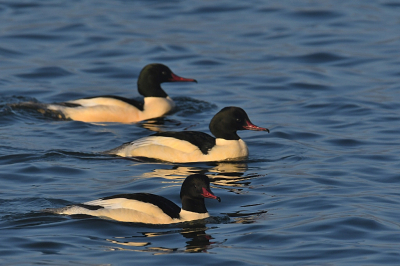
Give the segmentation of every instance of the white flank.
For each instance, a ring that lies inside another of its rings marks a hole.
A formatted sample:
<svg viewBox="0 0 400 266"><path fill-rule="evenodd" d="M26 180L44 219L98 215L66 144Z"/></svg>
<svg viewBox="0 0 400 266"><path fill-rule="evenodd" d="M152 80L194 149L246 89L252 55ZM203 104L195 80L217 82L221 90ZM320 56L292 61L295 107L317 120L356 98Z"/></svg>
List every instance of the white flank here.
<svg viewBox="0 0 400 266"><path fill-rule="evenodd" d="M246 144L242 139L236 140L232 140L216 139L216 145L205 155L194 145L188 142L170 137L154 136L150 136L134 141L127 145L122 145L120 149L116 148L110 153L124 157L144 157L157 159L165 161L186 163L187 162L221 161L240 158L248 156L248 149Z"/></svg>
<svg viewBox="0 0 400 266"><path fill-rule="evenodd" d="M79 104L82 106L74 107L69 107L53 104L48 105L48 109L62 112L67 118L78 121L89 122L109 122L132 123L144 120L163 116L169 112L176 106L170 97L165 98L159 97L148 97L144 98L144 110L142 111L131 105L117 99L102 97L96 97L98 98L82 99L66 102L68 103Z"/></svg>
<svg viewBox="0 0 400 266"><path fill-rule="evenodd" d="M100 206L105 207L97 210L91 210L78 206L73 206L61 209L58 213L68 215L83 214L100 217L104 217L115 220L125 222L136 222L152 224L165 224L174 223L174 219L173 219L156 206L152 204L140 201L121 198L117 198L113 199L103 200L101 199L83 203L87 205Z"/></svg>

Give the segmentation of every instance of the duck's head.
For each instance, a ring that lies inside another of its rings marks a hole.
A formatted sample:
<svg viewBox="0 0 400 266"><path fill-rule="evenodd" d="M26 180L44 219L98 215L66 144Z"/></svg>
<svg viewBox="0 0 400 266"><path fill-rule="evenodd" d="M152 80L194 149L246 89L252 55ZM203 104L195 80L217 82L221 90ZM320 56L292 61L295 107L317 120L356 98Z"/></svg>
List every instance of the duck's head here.
<svg viewBox="0 0 400 266"><path fill-rule="evenodd" d="M220 138L228 140L238 140L241 138L236 134L237 130L244 130L265 131L270 132L267 128L258 127L251 122L246 112L242 108L236 107L225 107L216 114L212 119L209 125L209 128L211 132L216 138Z"/></svg>
<svg viewBox="0 0 400 266"><path fill-rule="evenodd" d="M193 199L206 198L216 199L220 202L221 201L220 197L215 196L213 192L211 191L209 178L205 175L201 174L194 174L188 176L183 183L182 186L180 194L181 200L185 197Z"/></svg>
<svg viewBox="0 0 400 266"><path fill-rule="evenodd" d="M194 79L185 78L175 75L170 69L170 68L162 64L155 63L153 64L149 64L144 67L140 72L137 84L139 93L145 97L166 97L168 96L161 87L160 84L166 82L198 82Z"/></svg>

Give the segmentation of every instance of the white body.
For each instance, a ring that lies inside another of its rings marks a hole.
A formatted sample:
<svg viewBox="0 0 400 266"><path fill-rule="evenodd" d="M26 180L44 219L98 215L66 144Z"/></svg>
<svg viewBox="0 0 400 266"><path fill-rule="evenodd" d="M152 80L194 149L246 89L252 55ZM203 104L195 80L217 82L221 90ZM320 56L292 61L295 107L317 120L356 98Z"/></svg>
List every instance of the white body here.
<svg viewBox="0 0 400 266"><path fill-rule="evenodd" d="M172 110L176 106L172 99L169 96L165 98L161 97L144 97L144 110L142 111L136 108L136 107L125 102L117 99L104 97L100 97L88 99L80 99L66 102L69 103L82 105L77 107L70 107L54 104L50 104L46 107L50 110L60 111L68 118L73 120L87 122L109 122L132 123L163 116Z"/></svg>
<svg viewBox="0 0 400 266"><path fill-rule="evenodd" d="M248 156L248 149L246 144L242 139L236 140L227 140L219 138L216 139L216 144L207 154L203 154L198 147L186 141L170 137L154 136L150 136L135 141L127 145L121 146L121 149L116 148L109 153L124 157L147 157L172 162L179 162L183 163L190 162L220 161L232 159L242 158Z"/></svg>

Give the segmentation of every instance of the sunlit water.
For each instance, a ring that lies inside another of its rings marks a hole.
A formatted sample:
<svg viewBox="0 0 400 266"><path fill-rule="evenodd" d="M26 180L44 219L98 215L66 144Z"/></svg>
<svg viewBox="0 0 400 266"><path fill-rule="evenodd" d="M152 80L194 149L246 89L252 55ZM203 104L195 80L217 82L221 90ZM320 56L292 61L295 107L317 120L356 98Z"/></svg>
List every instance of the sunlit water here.
<svg viewBox="0 0 400 266"><path fill-rule="evenodd" d="M156 265L398 265L400 261L400 158L399 154L400 110L400 1L143 1L10 1L0 2L0 182L0 265L69 265L73 264ZM209 163L175 164L136 161L101 155L100 152L160 130L197 130L207 132L210 119L220 108L231 105L243 107L254 124L269 128L272 132L238 132L249 146L250 154L248 161L237 163ZM154 62L165 63L178 75L197 79L199 83L163 84L164 89L177 103L177 111L164 119L128 125L105 123L94 124L59 120L27 110L11 109L8 104L29 100L53 102L104 94L140 98L136 90L137 75L144 65ZM222 202L207 200L206 204L212 217L204 221L178 225L152 226L98 219L77 219L40 212L43 208L58 207L120 193L148 192L159 194L179 203L179 191L183 178L192 173L205 173L211 178L213 192L222 198Z"/></svg>

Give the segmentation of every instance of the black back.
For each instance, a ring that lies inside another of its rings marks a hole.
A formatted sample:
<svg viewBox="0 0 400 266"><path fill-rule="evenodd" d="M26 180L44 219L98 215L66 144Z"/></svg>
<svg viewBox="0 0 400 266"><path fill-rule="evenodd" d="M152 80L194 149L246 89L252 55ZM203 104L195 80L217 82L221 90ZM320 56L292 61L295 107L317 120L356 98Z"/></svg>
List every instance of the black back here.
<svg viewBox="0 0 400 266"><path fill-rule="evenodd" d="M156 195L148 193L135 193L133 194L121 194L102 198L102 200L105 200L117 198L123 198L140 201L152 204L159 207L165 213L172 218L179 218L179 215L181 208L171 201L161 196Z"/></svg>
<svg viewBox="0 0 400 266"><path fill-rule="evenodd" d="M171 137L182 140L187 141L192 144L198 147L204 155L208 154L209 150L210 150L214 147L216 143L215 138L205 133L196 131L183 131L181 132L161 132L153 134L152 136L158 136Z"/></svg>
<svg viewBox="0 0 400 266"><path fill-rule="evenodd" d="M142 111L144 110L144 103L137 101L136 100L123 97L111 95L104 95L100 96L92 97L87 97L83 99L89 99L101 97L106 98L110 98L119 100L131 105ZM63 104L67 104L69 103L65 103ZM70 106L73 107L75 106Z"/></svg>
<svg viewBox="0 0 400 266"><path fill-rule="evenodd" d="M78 107L82 105L74 103L63 102L59 102L61 103L57 103L57 105L68 107Z"/></svg>
<svg viewBox="0 0 400 266"><path fill-rule="evenodd" d="M75 206L82 207L89 210L95 210L102 209L105 207L101 206L94 205L82 204L77 204L73 206Z"/></svg>

